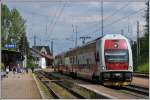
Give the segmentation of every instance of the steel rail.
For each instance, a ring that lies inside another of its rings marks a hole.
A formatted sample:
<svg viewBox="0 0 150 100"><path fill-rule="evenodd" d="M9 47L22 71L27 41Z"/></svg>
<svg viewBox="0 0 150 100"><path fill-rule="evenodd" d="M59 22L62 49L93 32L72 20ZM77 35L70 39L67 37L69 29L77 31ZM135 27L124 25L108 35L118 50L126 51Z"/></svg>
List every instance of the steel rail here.
<svg viewBox="0 0 150 100"><path fill-rule="evenodd" d="M45 85L52 96L56 99L60 99L61 97L55 92L54 91L48 84L46 81L42 81L42 78L45 78L43 77L41 77L41 72L40 75L36 73L37 75L37 76L41 82Z"/></svg>
<svg viewBox="0 0 150 100"><path fill-rule="evenodd" d="M78 93L77 93L63 84L64 83L61 84L60 82L56 81L55 82L55 83L66 89L71 92L74 96L79 97L81 99L90 99L88 98L87 98L83 96ZM99 94L86 88L82 87L83 88L89 91L94 93L95 95L95 97L93 98L97 99L101 98L102 99L110 99L110 97L103 94ZM48 74L50 75L46 78L52 79L55 78L60 78L55 76L52 75L52 74ZM47 75L46 71L45 74Z"/></svg>
<svg viewBox="0 0 150 100"><path fill-rule="evenodd" d="M69 88L63 84L61 84L61 83L57 81L54 81L52 82L58 85L66 90L73 95L79 99L85 99L87 98L83 96ZM49 76L44 72L43 74L42 72L43 76L45 74L46 78L49 78L47 79L52 80L56 78L57 77ZM61 80L61 82L62 82L62 81Z"/></svg>
<svg viewBox="0 0 150 100"><path fill-rule="evenodd" d="M147 96L149 96L149 89L146 89L142 87L130 85L130 86L123 87L123 89L127 90L128 91L134 92L140 94Z"/></svg>
<svg viewBox="0 0 150 100"><path fill-rule="evenodd" d="M138 94L144 95L145 96L149 96L149 88L143 87L141 86L132 85L128 86L121 87L122 89L123 90L124 90ZM84 79L80 78L77 79L82 80L87 82L94 83L95 83L95 82ZM64 75L67 76L69 75ZM100 84L99 83L99 85L100 85Z"/></svg>

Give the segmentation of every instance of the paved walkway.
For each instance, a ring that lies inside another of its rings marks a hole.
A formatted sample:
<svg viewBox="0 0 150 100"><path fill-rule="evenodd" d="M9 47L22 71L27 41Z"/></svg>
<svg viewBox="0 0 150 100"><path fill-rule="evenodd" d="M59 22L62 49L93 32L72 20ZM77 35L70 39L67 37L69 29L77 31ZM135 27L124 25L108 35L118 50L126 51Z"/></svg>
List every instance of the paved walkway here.
<svg viewBox="0 0 150 100"><path fill-rule="evenodd" d="M1 82L1 95L2 99L41 99L41 96L38 89L34 79L31 72L30 71L27 75L26 73L22 74L15 74L14 76L12 72L10 72L8 76L8 78L3 78Z"/></svg>

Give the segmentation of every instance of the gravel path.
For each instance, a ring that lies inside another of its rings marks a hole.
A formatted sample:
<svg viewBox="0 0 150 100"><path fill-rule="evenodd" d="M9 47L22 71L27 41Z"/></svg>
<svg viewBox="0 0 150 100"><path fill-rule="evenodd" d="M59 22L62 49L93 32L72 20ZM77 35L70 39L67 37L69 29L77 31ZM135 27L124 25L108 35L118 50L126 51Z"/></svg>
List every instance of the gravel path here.
<svg viewBox="0 0 150 100"><path fill-rule="evenodd" d="M142 86L146 88L149 88L149 79L145 78L137 77L133 77L132 85L133 83L133 85Z"/></svg>

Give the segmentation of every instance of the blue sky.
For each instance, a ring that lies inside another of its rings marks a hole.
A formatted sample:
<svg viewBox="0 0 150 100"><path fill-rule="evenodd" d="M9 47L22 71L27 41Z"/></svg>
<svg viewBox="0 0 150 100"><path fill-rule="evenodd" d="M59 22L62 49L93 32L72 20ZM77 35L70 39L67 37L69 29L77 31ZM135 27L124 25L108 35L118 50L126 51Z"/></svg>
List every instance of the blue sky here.
<svg viewBox="0 0 150 100"><path fill-rule="evenodd" d="M49 45L50 47L50 41L48 42L47 40L54 40L54 54L57 54L67 50L74 47L75 45L74 41L71 41L72 40L76 39L75 38L75 34L73 31L72 25L77 26L78 40L78 45L82 45L82 41L78 37L85 36L89 36L92 38L86 41L88 41L92 40L100 36L101 36L101 6L100 2L99 2L95 0L94 1L82 0L83 2L68 0L63 0L63 2L56 2L53 0L45 0L45 2L42 2L42 0L39 2L28 0L21 1L17 0L13 1L15 0L8 0L3 3L7 4L10 9L14 8L18 9L22 16L26 21L26 31L30 46L33 46L33 36L36 35L37 39L37 45ZM140 27L141 31L143 30L143 26L145 23L143 16L144 16L144 9L146 8L144 0L142 1L144 2L109 2L112 0L107 0L107 2L103 2L104 20L104 34L117 33L121 33L121 29L123 29L125 35L131 39L134 40L136 39L136 27L137 19L140 23ZM141 37L143 35L142 31L141 33ZM66 38L68 38L71 40L67 40ZM129 33L128 30L128 25L129 27Z"/></svg>

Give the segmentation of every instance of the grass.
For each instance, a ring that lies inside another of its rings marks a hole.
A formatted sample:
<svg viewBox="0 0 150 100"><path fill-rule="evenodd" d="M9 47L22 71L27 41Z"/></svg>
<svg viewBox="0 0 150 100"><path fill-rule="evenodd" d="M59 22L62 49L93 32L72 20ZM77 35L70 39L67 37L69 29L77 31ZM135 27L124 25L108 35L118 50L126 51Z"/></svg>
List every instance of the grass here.
<svg viewBox="0 0 150 100"><path fill-rule="evenodd" d="M52 83L50 84L52 89L57 93L59 94L59 96L63 97L60 99L71 99L76 98L66 90L61 87L58 85L54 83Z"/></svg>
<svg viewBox="0 0 150 100"><path fill-rule="evenodd" d="M53 97L49 92L49 91L45 85L37 78L37 75L36 78L39 84L39 87L43 93L44 97L44 99L53 99Z"/></svg>
<svg viewBox="0 0 150 100"><path fill-rule="evenodd" d="M61 84L65 85L66 86L75 92L79 94L88 99L95 99L100 98L102 97L98 94L92 91L80 86L79 85L74 83L72 80L64 79ZM59 74L50 74L53 76L57 77L62 78Z"/></svg>
<svg viewBox="0 0 150 100"><path fill-rule="evenodd" d="M88 99L94 99L98 98L98 95L95 93L89 90L87 90L87 89L77 85L70 81L66 80L65 79L63 83L67 86L72 90L76 92L84 97Z"/></svg>
<svg viewBox="0 0 150 100"><path fill-rule="evenodd" d="M139 65L135 71L138 72L145 73L149 73L149 62L145 62L147 63L141 64Z"/></svg>

